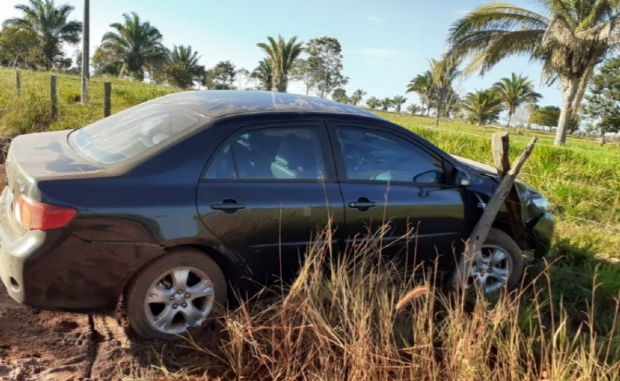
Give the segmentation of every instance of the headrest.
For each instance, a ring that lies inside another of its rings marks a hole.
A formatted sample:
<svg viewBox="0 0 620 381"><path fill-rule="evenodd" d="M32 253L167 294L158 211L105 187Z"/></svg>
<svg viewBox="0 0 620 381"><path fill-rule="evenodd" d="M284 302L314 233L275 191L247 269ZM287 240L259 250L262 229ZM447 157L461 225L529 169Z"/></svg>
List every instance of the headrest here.
<svg viewBox="0 0 620 381"><path fill-rule="evenodd" d="M281 165L290 168L294 168L300 165L303 161L303 157L305 156L306 148L303 140L294 134L290 134L285 136L277 152L275 159L276 162Z"/></svg>

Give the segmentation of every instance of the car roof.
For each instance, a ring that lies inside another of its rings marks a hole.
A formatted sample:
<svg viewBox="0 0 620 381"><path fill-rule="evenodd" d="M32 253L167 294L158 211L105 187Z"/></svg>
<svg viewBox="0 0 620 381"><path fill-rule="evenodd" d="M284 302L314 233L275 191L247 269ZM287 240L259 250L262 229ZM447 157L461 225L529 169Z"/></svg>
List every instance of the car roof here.
<svg viewBox="0 0 620 381"><path fill-rule="evenodd" d="M197 91L188 91L170 94L158 99L159 103L171 103L191 110L210 119L246 113L291 112L354 115L384 120L375 114L354 106L320 98L296 94L260 91L216 90L201 90Z"/></svg>

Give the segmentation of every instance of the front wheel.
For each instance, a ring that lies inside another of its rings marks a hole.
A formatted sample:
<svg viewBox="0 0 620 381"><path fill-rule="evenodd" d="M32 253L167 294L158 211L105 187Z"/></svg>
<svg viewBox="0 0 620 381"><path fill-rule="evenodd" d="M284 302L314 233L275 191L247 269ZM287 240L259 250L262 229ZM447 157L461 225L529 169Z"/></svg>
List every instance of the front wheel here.
<svg viewBox="0 0 620 381"><path fill-rule="evenodd" d="M524 263L522 251L512 238L501 230L491 229L485 242L475 254L470 266L464 266L463 261L465 256L461 256L460 261L452 277L452 285L453 289L469 291L478 288L485 296L504 289L511 290L518 286L523 274Z"/></svg>
<svg viewBox="0 0 620 381"><path fill-rule="evenodd" d="M205 320L210 316L217 305L225 302L227 293L225 277L217 264L205 254L195 250L183 249L172 252L157 259L139 272L134 278L127 289L125 306L129 322L135 332L142 338L171 340L193 327L200 327Z"/></svg>

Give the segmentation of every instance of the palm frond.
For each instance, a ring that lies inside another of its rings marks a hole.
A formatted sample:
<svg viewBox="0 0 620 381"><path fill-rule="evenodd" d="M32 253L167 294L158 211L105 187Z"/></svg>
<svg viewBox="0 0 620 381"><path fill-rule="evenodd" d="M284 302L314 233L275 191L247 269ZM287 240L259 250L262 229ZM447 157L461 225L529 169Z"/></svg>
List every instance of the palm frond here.
<svg viewBox="0 0 620 381"><path fill-rule="evenodd" d="M535 60L543 59L545 56L541 43L545 30L533 30L513 31L509 32L497 30L490 31L482 31L472 34L465 39L458 45L454 47L450 53L457 62L463 60L469 56L473 56L463 71L465 75L468 76L476 72L484 75L498 63L509 56L518 56L523 55L528 56Z"/></svg>
<svg viewBox="0 0 620 381"><path fill-rule="evenodd" d="M562 17L570 24L573 29L577 27L578 23L578 18L575 12L574 8L570 3L571 0L537 0L550 14L558 15Z"/></svg>
<svg viewBox="0 0 620 381"><path fill-rule="evenodd" d="M514 31L526 29L530 30L547 29L549 19L542 15L532 11L506 3L493 2L479 6L465 16L454 23L449 30L448 43L452 45L458 44L461 39L472 33L483 31Z"/></svg>

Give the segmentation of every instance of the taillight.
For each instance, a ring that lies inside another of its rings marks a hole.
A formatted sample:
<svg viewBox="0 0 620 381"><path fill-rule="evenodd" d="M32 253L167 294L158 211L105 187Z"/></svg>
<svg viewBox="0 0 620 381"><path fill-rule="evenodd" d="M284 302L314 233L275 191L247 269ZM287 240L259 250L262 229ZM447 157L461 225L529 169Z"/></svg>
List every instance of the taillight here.
<svg viewBox="0 0 620 381"><path fill-rule="evenodd" d="M78 211L70 207L50 205L30 199L22 194L18 198L15 213L17 221L30 230L50 230L62 228L68 224L74 217Z"/></svg>

